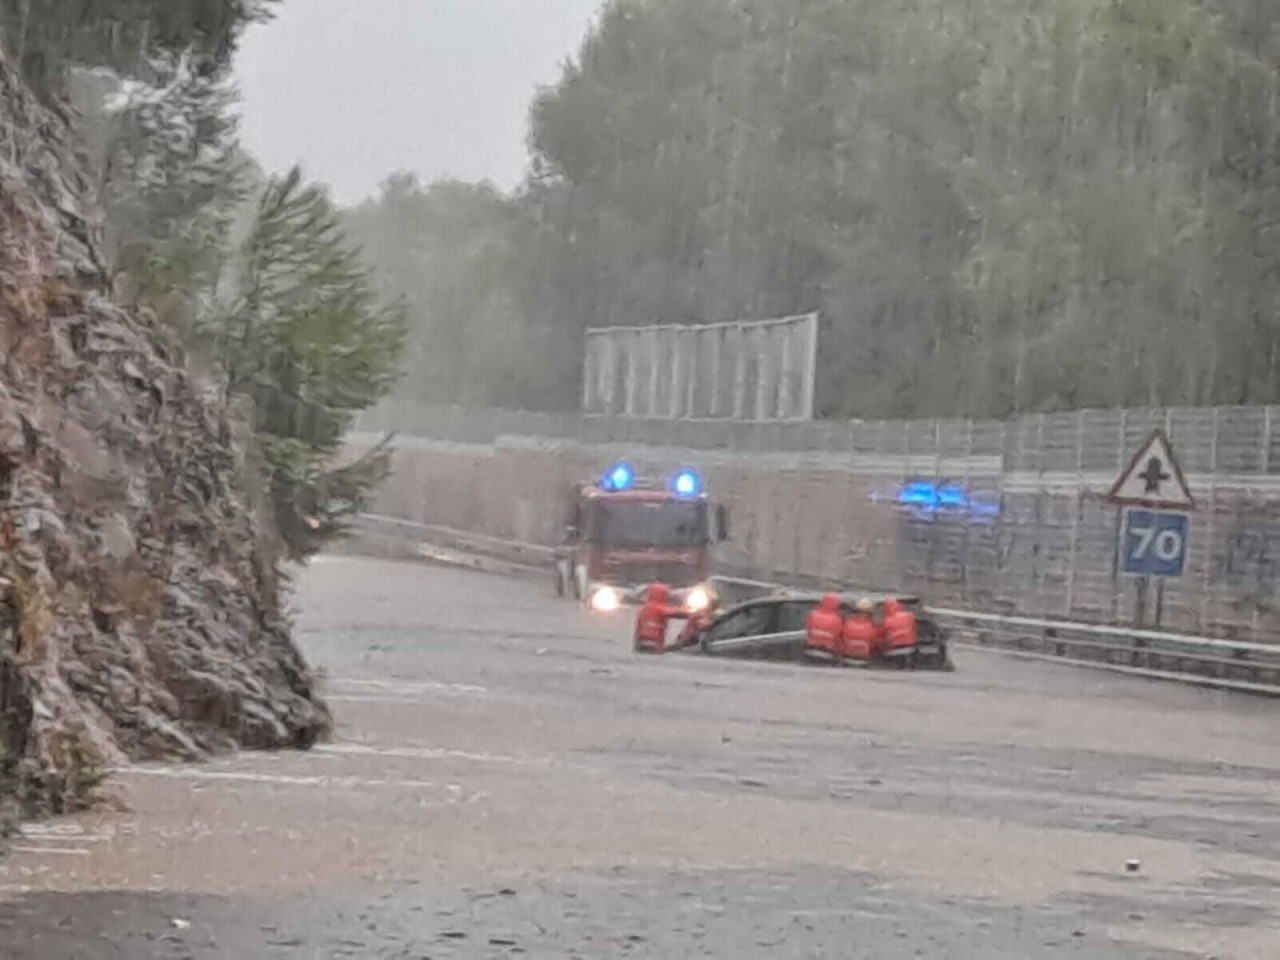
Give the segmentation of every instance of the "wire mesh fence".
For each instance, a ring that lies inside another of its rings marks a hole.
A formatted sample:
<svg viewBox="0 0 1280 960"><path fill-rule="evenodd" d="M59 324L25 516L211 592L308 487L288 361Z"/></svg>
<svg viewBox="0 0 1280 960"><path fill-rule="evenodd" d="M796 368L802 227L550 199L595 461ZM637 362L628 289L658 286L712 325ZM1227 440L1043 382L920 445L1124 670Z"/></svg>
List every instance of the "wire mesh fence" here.
<svg viewBox="0 0 1280 960"><path fill-rule="evenodd" d="M391 429L438 444L495 445L504 437L537 437L575 448L672 449L706 464L714 485L732 502L738 519L728 558L739 571L753 575L798 574L822 580L918 590L935 603L999 612L1150 626L1241 639L1280 641L1280 443L1275 431L1276 408L1091 410L1022 416L1003 421L938 420L781 423L655 419L390 405L368 414L359 427L367 431ZM1184 574L1157 583L1123 575L1117 561L1120 512L1106 502L1107 491L1154 428L1166 430L1196 501ZM921 500L911 496L918 485L933 492Z"/></svg>

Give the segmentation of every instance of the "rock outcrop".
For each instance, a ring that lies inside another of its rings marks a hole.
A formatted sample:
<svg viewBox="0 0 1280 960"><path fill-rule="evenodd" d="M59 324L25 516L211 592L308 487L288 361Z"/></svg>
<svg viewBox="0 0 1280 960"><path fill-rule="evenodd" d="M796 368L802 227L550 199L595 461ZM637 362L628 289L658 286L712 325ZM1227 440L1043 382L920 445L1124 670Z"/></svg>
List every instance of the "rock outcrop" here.
<svg viewBox="0 0 1280 960"><path fill-rule="evenodd" d="M227 410L217 391L204 385L167 352L150 321L116 307L84 199L88 194L68 117L31 96L14 73L0 61L0 804L55 811L80 803L100 773L124 758L194 758L239 745L264 748L305 747L326 733L331 723L282 613L278 572L259 552Z"/></svg>

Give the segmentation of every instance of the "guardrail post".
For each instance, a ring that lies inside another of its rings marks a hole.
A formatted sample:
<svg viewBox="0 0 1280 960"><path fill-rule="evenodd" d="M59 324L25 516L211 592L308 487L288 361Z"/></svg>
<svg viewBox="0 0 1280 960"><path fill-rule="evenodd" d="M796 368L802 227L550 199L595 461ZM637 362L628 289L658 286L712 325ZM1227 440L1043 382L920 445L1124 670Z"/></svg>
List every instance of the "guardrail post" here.
<svg viewBox="0 0 1280 960"><path fill-rule="evenodd" d="M1081 518L1082 520L1084 487L1083 472L1083 448L1084 416L1082 410L1075 413L1076 421L1076 492L1071 524L1067 587L1063 615L1069 619L1072 615L1074 610Z"/></svg>
<svg viewBox="0 0 1280 960"><path fill-rule="evenodd" d="M1044 630L1044 648L1047 650L1049 646L1049 641L1053 641L1053 649L1056 656L1064 656L1066 652L1066 646L1059 637L1058 631L1051 627Z"/></svg>
<svg viewBox="0 0 1280 960"><path fill-rule="evenodd" d="M1111 584L1112 588L1111 621L1116 622L1119 618L1121 587L1120 560L1121 509L1115 508L1114 530L1113 534ZM1115 465L1117 476L1125 469L1125 452L1128 418L1128 409L1122 409L1118 428Z"/></svg>
<svg viewBox="0 0 1280 960"><path fill-rule="evenodd" d="M1207 551L1207 560L1204 565L1204 575L1200 606L1200 629L1206 632L1209 628L1213 588L1212 575L1212 560L1216 534L1216 489L1220 458L1221 408L1214 408L1212 427L1210 468L1210 488L1207 503L1203 505L1207 518L1204 545L1203 549Z"/></svg>
<svg viewBox="0 0 1280 960"><path fill-rule="evenodd" d="M1143 666L1146 662L1145 652L1147 648L1147 642L1141 638L1134 638L1133 647L1131 651L1130 660L1131 665L1136 667Z"/></svg>

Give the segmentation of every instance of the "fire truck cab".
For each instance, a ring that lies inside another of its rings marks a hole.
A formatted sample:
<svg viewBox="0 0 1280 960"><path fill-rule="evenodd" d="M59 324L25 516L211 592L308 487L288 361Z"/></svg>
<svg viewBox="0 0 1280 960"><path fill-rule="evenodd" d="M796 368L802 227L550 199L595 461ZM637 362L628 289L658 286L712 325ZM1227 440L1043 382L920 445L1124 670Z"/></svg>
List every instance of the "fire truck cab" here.
<svg viewBox="0 0 1280 960"><path fill-rule="evenodd" d="M714 544L729 539L728 514L724 506L713 503L704 490L700 475L692 468L682 468L663 479L640 478L628 462L613 464L597 482L574 487L571 495L563 541L557 555L555 582L557 594L585 601L595 612L610 613L624 604L641 600L644 589L658 581L678 591L703 584L712 574Z"/></svg>

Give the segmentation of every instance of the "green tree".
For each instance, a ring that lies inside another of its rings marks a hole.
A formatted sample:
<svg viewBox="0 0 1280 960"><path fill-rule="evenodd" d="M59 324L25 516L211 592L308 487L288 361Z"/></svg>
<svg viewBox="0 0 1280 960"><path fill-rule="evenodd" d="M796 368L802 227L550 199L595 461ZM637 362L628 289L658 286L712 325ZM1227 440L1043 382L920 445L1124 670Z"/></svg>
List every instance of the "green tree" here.
<svg viewBox="0 0 1280 960"><path fill-rule="evenodd" d="M154 62L157 78L152 82L125 80L106 70L78 71L72 87L105 227L104 245L122 297L131 304L148 306L180 341L189 347L220 278L233 224L261 176L239 148L235 90L220 72L204 73L187 56Z"/></svg>
<svg viewBox="0 0 1280 960"><path fill-rule="evenodd" d="M530 227L519 204L505 197L489 185L443 181L424 188L413 175L401 174L387 178L378 197L346 213L344 227L374 270L384 297L403 300L408 312L409 331L405 361L406 376L397 389L398 397L438 403L535 405L553 359L541 328L520 308L528 302L520 282L535 257Z"/></svg>
<svg viewBox="0 0 1280 960"><path fill-rule="evenodd" d="M339 215L321 186L305 183L298 169L269 181L257 202L252 223L233 254L224 283L229 292L222 310L216 311L205 329L226 376L228 393L249 398L254 406L256 448L262 462L270 512L289 557L305 557L343 529L344 521L359 510L370 486L381 479L389 463L385 445L354 463L337 464L344 435L358 412L376 403L396 382L405 330L403 306L382 300L359 256L342 231Z"/></svg>
<svg viewBox="0 0 1280 960"><path fill-rule="evenodd" d="M268 181L240 148L227 57L242 26L266 10L266 3L232 3L214 7L193 2L129 7L153 24L136 37L125 29L119 49L99 50L91 21L67 35L59 56L96 56L108 66L63 68L78 105L92 173L105 221L106 246L121 297L158 319L153 331L174 352L199 360L213 377L224 379L230 399L246 401L254 427L250 459L263 476L252 490L266 540L276 535L286 555L303 558L337 533L388 467L388 452L382 448L355 463L338 463L343 435L357 412L377 401L395 380L402 330L400 309L382 303L338 223L338 216L320 187L304 184L298 172Z"/></svg>
<svg viewBox="0 0 1280 960"><path fill-rule="evenodd" d="M835 416L983 415L1089 405L1258 403L1280 400L1277 225L1280 221L1277 54L1280 49L1280 9L1261 0L724 0L695 5L669 0L614 0L556 84L540 93L532 108L533 178L517 196L509 228L521 239L509 274L514 324L543 338L550 364L539 403L575 405L580 337L584 326L715 320L820 310L824 316L819 407Z"/></svg>
<svg viewBox="0 0 1280 960"><path fill-rule="evenodd" d="M154 57L190 56L203 71L213 72L227 68L242 30L247 24L265 18L278 0L7 0L0 9L0 41L19 65L29 83L49 95L59 96L72 67L106 67L126 76L153 79L152 62Z"/></svg>

